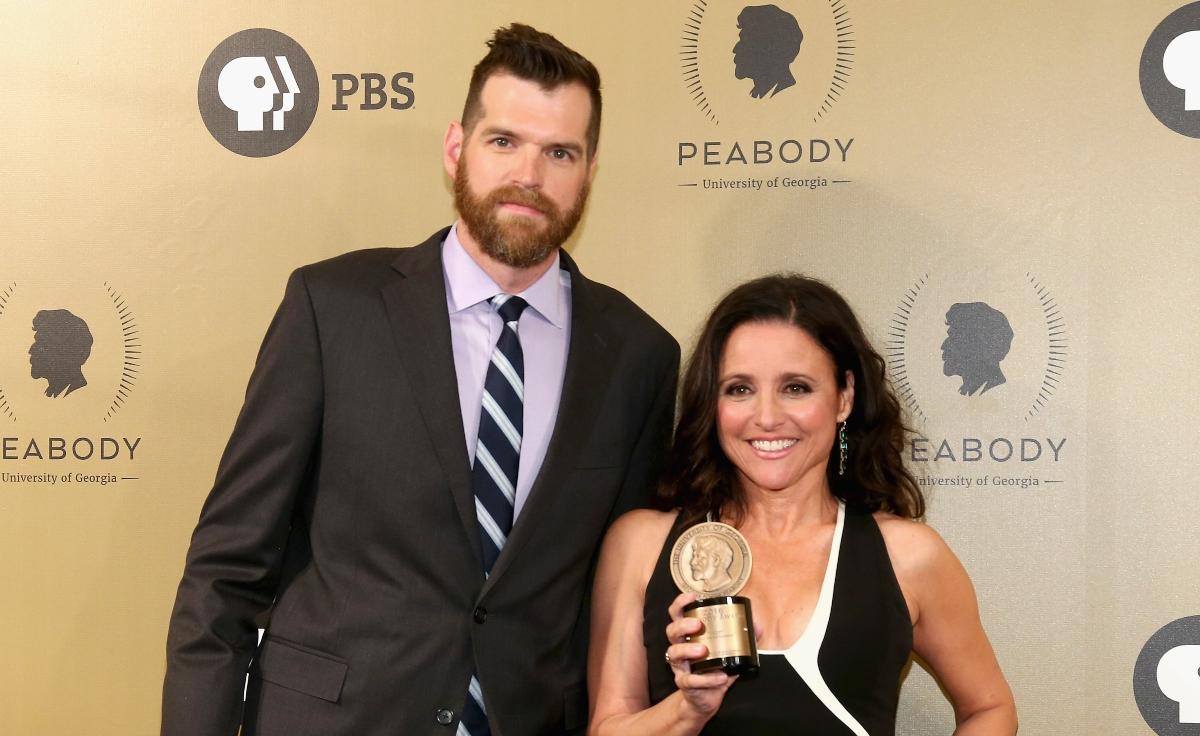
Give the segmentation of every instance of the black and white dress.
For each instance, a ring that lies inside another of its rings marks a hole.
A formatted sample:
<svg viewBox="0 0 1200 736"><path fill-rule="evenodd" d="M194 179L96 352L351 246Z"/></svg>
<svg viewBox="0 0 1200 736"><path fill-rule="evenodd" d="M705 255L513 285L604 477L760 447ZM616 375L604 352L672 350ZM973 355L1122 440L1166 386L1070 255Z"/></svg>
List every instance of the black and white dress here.
<svg viewBox="0 0 1200 736"><path fill-rule="evenodd" d="M894 736L900 674L912 648L912 624L879 528L870 512L849 510L840 503L831 550L816 608L801 637L785 651L760 651L761 668L757 676L740 678L729 690L720 709L702 732L705 736L760 734L809 734L823 736ZM643 633L647 654L651 703L659 702L675 690L673 673L663 658L668 644L665 633L669 604L678 594L669 570L670 550L683 529L677 524L671 530L646 589Z"/></svg>

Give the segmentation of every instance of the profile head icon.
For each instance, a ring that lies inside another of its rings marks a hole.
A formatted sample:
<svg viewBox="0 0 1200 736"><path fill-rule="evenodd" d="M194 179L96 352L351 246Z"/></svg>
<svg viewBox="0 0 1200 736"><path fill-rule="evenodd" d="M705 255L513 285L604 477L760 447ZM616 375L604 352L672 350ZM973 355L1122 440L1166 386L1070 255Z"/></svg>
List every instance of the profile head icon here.
<svg viewBox="0 0 1200 736"><path fill-rule="evenodd" d="M734 558L734 550L727 541L718 536L707 534L703 534L693 539L690 566L692 579L706 592L718 589L728 585L733 581L730 569Z"/></svg>
<svg viewBox="0 0 1200 736"><path fill-rule="evenodd" d="M273 58L278 70L277 76L266 56L245 56L232 59L222 69L218 77L218 95L223 105L237 113L237 131L264 131L264 113L272 112L272 130L284 131L284 115L293 109L296 95L300 93L299 86L286 57L279 54Z"/></svg>
<svg viewBox="0 0 1200 736"><path fill-rule="evenodd" d="M981 394L1007 381L999 365L1011 348L1013 333L1006 315L983 302L954 303L946 313L947 336L941 346L944 376L958 375L963 379L958 392L963 395Z"/></svg>
<svg viewBox="0 0 1200 736"><path fill-rule="evenodd" d="M1200 645L1180 645L1166 652L1159 662L1156 669L1156 678L1160 689L1165 696L1179 704L1179 723L1200 724Z"/></svg>
<svg viewBox="0 0 1200 736"><path fill-rule="evenodd" d="M740 79L750 78L754 83L750 95L757 99L774 95L794 85L796 81L789 68L798 55L804 36L795 17L774 5L745 6L738 16L739 39L733 48L735 78Z"/></svg>
<svg viewBox="0 0 1200 736"><path fill-rule="evenodd" d="M32 378L37 379L43 378L49 381L44 395L51 397L65 396L88 384L82 372L82 366L90 356L93 341L93 337L85 321L65 309L40 310L33 319L34 341L28 351Z"/></svg>
<svg viewBox="0 0 1200 736"><path fill-rule="evenodd" d="M1164 53L1162 65L1164 74L1169 82L1176 87L1184 90L1184 108L1188 111L1200 110L1200 31L1189 31L1179 35L1169 43Z"/></svg>

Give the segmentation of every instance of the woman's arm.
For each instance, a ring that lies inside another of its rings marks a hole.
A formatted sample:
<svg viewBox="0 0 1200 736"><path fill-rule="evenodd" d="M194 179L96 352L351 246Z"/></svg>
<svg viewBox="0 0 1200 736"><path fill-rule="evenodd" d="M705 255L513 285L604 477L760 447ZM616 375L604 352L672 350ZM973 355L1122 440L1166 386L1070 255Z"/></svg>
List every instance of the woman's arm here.
<svg viewBox="0 0 1200 736"><path fill-rule="evenodd" d="M955 555L935 531L923 524L895 519L881 524L897 573L913 614L914 652L927 662L952 701L957 725L955 736L1011 736L1017 732L1017 717L1014 699L981 623L974 589L967 573Z"/></svg>
<svg viewBox="0 0 1200 736"><path fill-rule="evenodd" d="M659 552L675 515L636 510L620 518L609 530L602 548L593 590L588 671L591 716L588 736L636 736L640 734L687 736L697 734L716 711L733 679L722 672L692 675L689 663L707 655L705 645L684 643L683 637L697 633L702 624L697 620L681 618L681 608L695 597L681 594L670 606L671 622L665 632L672 644L668 649L678 690L653 707L649 707L646 653L642 638L644 593Z"/></svg>

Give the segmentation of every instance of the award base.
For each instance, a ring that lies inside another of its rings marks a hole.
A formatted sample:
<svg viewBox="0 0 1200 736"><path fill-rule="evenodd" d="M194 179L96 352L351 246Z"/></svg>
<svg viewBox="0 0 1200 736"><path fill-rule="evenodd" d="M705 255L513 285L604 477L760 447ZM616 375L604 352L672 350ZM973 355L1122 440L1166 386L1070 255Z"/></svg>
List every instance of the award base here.
<svg viewBox="0 0 1200 736"><path fill-rule="evenodd" d="M740 596L722 596L697 600L683 607L683 616L701 620L705 627L699 634L689 637L688 641L705 644L708 650L708 659L692 662L691 670L697 673L720 669L730 675L750 674L759 670L759 660L755 641L750 599Z"/></svg>

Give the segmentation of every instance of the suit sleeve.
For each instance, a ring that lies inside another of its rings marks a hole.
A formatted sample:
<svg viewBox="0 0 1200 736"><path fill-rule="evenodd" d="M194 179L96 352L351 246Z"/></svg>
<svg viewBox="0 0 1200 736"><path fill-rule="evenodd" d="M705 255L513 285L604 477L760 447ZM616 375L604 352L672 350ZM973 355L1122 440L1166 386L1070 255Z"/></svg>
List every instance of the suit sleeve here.
<svg viewBox="0 0 1200 736"><path fill-rule="evenodd" d="M654 380L657 388L648 413L631 456L626 474L609 523L627 511L654 505L657 486L670 443L674 424L680 357L680 348L673 338L666 337L659 346L657 358L650 363L658 368Z"/></svg>
<svg viewBox="0 0 1200 736"><path fill-rule="evenodd" d="M323 402L321 353L311 299L302 270L291 275L281 304L267 332L248 385L245 402L220 463L213 488L203 506L191 543L169 626L161 736L236 736L242 716L242 698L246 672L256 647L257 629L254 619L272 604L294 508L308 479L320 433Z"/></svg>

